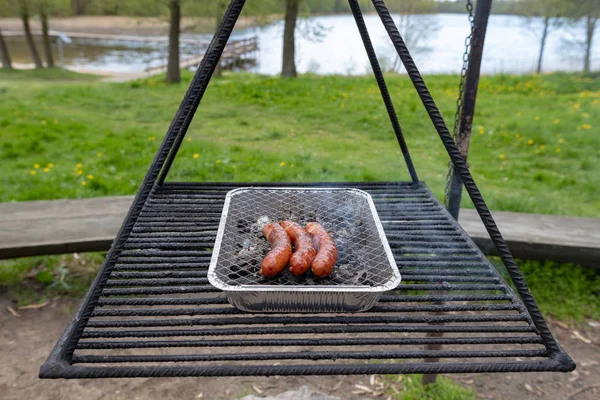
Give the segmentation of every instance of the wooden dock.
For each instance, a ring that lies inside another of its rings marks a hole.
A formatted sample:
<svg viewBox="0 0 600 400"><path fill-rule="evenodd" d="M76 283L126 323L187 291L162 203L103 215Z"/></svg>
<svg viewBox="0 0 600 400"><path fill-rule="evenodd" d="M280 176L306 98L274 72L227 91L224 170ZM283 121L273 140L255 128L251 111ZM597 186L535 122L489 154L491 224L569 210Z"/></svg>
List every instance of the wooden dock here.
<svg viewBox="0 0 600 400"><path fill-rule="evenodd" d="M0 259L27 256L108 250L129 208L133 197L123 196L73 200L37 201L30 202L0 203ZM515 258L538 259L575 263L600 268L600 219L541 215L506 212L492 212ZM468 209L461 209L459 222L485 254L495 254L489 237L475 211Z"/></svg>
<svg viewBox="0 0 600 400"><path fill-rule="evenodd" d="M227 44L221 59L221 68L226 70L241 66L250 60L255 60L259 48L258 37L254 36L249 38L230 40ZM55 39L60 33L74 39L114 41L130 42L151 43L161 42L168 43L168 37L162 36L142 36L120 35L74 32L61 32L49 30L49 35ZM116 74L103 80L107 82L121 82L149 77L166 72L167 68L167 63L159 66L147 68L143 71L137 72ZM200 55L180 60L180 68L185 69L198 66L204 57L204 53L208 47L210 41L180 38L180 43L185 44L193 44L197 46ZM3 31L4 37L19 37L25 34L21 31ZM41 31L33 31L33 35L42 35Z"/></svg>

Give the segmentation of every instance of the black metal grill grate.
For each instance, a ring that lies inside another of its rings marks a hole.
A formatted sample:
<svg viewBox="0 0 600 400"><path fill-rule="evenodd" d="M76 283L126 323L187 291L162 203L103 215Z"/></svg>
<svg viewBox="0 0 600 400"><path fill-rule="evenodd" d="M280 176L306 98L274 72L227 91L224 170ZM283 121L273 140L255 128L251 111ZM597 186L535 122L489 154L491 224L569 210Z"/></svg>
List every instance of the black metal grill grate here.
<svg viewBox="0 0 600 400"><path fill-rule="evenodd" d="M386 294L375 308L365 313L351 314L246 314L230 306L223 295L208 283L206 276L225 195L231 189L250 184L216 184L170 183L154 188L116 261L106 265L89 292L101 293L96 303L87 300L40 371L43 378L60 378L178 376L276 375L525 371L567 371L575 368L571 360L557 344L544 341L534 326L524 306L502 278L424 184L400 183L292 184L305 187L326 186L354 187L368 191L372 195L404 282L395 290ZM441 350L427 350L425 345L445 345ZM257 186L282 186L278 184L253 184ZM430 333L444 333L443 337L434 337ZM78 323L90 316L84 327ZM558 347L558 352L547 350Z"/></svg>

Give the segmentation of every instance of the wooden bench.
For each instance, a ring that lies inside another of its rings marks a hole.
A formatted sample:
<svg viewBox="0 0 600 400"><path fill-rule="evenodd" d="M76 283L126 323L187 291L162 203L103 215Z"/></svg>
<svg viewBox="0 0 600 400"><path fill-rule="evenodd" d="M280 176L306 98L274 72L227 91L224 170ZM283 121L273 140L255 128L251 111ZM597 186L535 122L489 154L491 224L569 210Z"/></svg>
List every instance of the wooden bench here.
<svg viewBox="0 0 600 400"><path fill-rule="evenodd" d="M132 196L121 196L74 200L34 201L30 202L0 203L0 259L19 257L77 252L103 251L108 250L123 220L132 200ZM515 257L526 259L541 259L575 263L596 267L600 267L600 219L516 213L512 212L493 212L494 216ZM470 209L461 209L459 222L485 254L493 255L495 250L476 212Z"/></svg>

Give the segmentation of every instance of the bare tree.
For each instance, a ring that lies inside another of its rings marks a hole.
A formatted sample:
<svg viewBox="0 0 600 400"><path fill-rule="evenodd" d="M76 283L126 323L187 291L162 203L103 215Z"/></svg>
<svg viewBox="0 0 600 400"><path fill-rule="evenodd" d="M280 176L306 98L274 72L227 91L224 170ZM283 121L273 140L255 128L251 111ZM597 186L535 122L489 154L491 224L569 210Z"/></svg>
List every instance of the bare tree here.
<svg viewBox="0 0 600 400"><path fill-rule="evenodd" d="M50 39L48 31L49 31L48 17L47 4L42 0L39 4L39 10L42 32L43 46L46 59L47 67L52 68L54 67L54 63Z"/></svg>
<svg viewBox="0 0 600 400"><path fill-rule="evenodd" d="M399 14L397 25L407 46L413 55L425 54L431 52L432 48L426 43L441 29L434 17L430 17L426 15L435 11L435 2L430 0L392 0L388 2L391 11ZM396 55L391 70L398 71L402 70L402 63L399 57Z"/></svg>
<svg viewBox="0 0 600 400"><path fill-rule="evenodd" d="M0 60L2 64L2 68L7 69L11 69L12 65L8 49L4 40L1 30L0 31Z"/></svg>
<svg viewBox="0 0 600 400"><path fill-rule="evenodd" d="M25 35L26 41L31 55L36 68L43 68L42 62L36 48L29 23L29 4L28 0L20 0L19 7L19 14L23 24Z"/></svg>
<svg viewBox="0 0 600 400"><path fill-rule="evenodd" d="M573 29L570 33L576 38L564 39L568 46L568 50L582 51L583 67L583 73L590 73L592 68L591 63L594 35L600 19L600 0L580 0L576 2L568 2L567 15ZM583 39L577 39L576 31L581 28L583 24L584 35Z"/></svg>
<svg viewBox="0 0 600 400"><path fill-rule="evenodd" d="M171 83L180 82L180 62L179 42L180 34L181 12L181 0L169 0L168 2L170 18L169 39L168 59L166 81Z"/></svg>
<svg viewBox="0 0 600 400"><path fill-rule="evenodd" d="M77 16L86 15L87 11L88 0L71 0L71 14Z"/></svg>
<svg viewBox="0 0 600 400"><path fill-rule="evenodd" d="M542 72L543 57L545 50L548 35L554 30L562 25L563 20L561 17L565 15L566 11L566 0L525 0L518 3L518 12L522 15L526 17L526 27L537 34L539 32L540 40L540 44L536 70L538 74ZM536 20L541 16L543 23L541 32Z"/></svg>
<svg viewBox="0 0 600 400"><path fill-rule="evenodd" d="M297 76L295 55L295 39L297 20L299 12L299 7L301 0L286 0L286 7L284 23L283 50L282 71L281 76L285 78L294 78Z"/></svg>

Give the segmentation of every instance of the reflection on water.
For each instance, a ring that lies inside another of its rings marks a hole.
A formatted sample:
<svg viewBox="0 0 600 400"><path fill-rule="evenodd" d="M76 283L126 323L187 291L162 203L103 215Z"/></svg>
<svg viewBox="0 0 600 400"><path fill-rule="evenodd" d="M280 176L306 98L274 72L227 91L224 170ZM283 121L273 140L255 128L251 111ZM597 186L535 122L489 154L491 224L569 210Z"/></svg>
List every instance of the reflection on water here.
<svg viewBox="0 0 600 400"><path fill-rule="evenodd" d="M168 52L167 42L137 42L106 40L73 39L73 44L63 44L63 50L65 65L98 71L115 72L141 72L148 68L160 66L166 64ZM24 37L7 37L6 39L13 62L27 64L32 62ZM184 43L180 45L180 55L182 59L194 56L204 51L205 45L201 44L195 45ZM56 66L60 63L57 44L53 40L52 49ZM41 56L43 51L41 38L35 37L36 44ZM205 37L197 37L197 39L205 39Z"/></svg>
<svg viewBox="0 0 600 400"><path fill-rule="evenodd" d="M297 33L297 59L299 72L310 72L322 74L364 74L370 71L367 58L353 19L350 15L313 17L311 21L329 28L325 37L321 42L314 42ZM167 57L167 42L150 43L111 41L97 41L74 39L73 44L64 47L66 65L99 71L140 72L147 68L165 64ZM483 74L510 73L520 74L532 72L536 64L539 42L535 33L525 27L525 19L517 16L496 15L490 18L482 68ZM464 49L464 39L470 29L465 15L455 14L439 14L431 16L414 16L417 23L433 19L439 30L432 34L425 45L432 50L424 54L414 54L417 64L423 73L459 73ZM264 74L278 74L281 68L283 23L279 22L260 28L247 29L235 32L233 38L258 35L260 48L257 63L251 70ZM548 39L543 66L545 71L576 71L582 68L581 54L573 51L573 47L564 46L563 39L569 35L567 28L563 27L551 33ZM376 15L367 15L365 19L379 57L386 62L393 62L395 53L380 21ZM32 63L23 38L7 38L13 60L17 63ZM192 44L181 44L181 59L202 54L205 48L204 43ZM600 40L594 40L592 68L599 68ZM182 37L204 41L208 40L206 36L189 34ZM56 44L53 44L56 64L59 60ZM539 18L534 24L541 24ZM41 43L37 48L42 51Z"/></svg>

